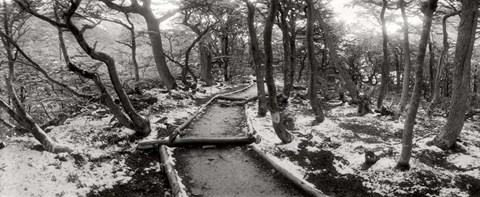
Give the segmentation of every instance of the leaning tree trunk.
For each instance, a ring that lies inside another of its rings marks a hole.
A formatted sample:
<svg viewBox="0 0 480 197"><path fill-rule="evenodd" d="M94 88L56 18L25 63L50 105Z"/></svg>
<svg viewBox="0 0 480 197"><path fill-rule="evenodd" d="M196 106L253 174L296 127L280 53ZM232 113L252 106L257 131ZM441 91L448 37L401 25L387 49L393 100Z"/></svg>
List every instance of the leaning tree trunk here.
<svg viewBox="0 0 480 197"><path fill-rule="evenodd" d="M316 124L321 123L325 120L325 117L322 109L320 103L318 96L318 83L317 79L319 74L318 71L318 63L315 57L314 41L313 37L314 33L314 14L315 10L313 0L306 0L307 4L308 11L306 13L307 17L306 34L307 54L310 68L309 87L310 88L309 93L310 103L313 111L315 115L315 120Z"/></svg>
<svg viewBox="0 0 480 197"><path fill-rule="evenodd" d="M115 103L112 97L103 83L99 75L95 73L80 69L79 67L70 62L70 59L66 48L62 30L58 27L58 34L60 45L60 49L63 55L66 64L68 69L73 72L84 78L90 79L94 82L101 94L100 100L103 104L109 108L110 113L112 113L119 123L124 126L131 129L135 129L133 122L129 119ZM59 20L56 21L59 22Z"/></svg>
<svg viewBox="0 0 480 197"><path fill-rule="evenodd" d="M246 5L247 3L248 15L247 20L249 32L250 42L250 48L254 63L255 69L257 87L258 97L258 117L264 117L267 111L265 91L264 82L264 77L262 60L260 52L256 30L254 26L255 7L249 0L245 0Z"/></svg>
<svg viewBox="0 0 480 197"><path fill-rule="evenodd" d="M203 36L207 34L210 29L210 27L207 27L204 31L197 35L196 39L193 41L187 49L185 53L185 57L184 66L182 70L182 81L184 84L184 85L193 90L195 90L198 82L195 74L189 65L189 59L190 53L194 46L201 40ZM189 73L193 79L195 84L191 84L188 82L186 77L187 73Z"/></svg>
<svg viewBox="0 0 480 197"><path fill-rule="evenodd" d="M471 64L472 53L474 45L478 14L478 6L479 2L475 0L462 0L462 6L457 41L454 62L454 76L452 92L452 100L449 109L449 113L446 124L442 128L439 134L434 138L433 143L438 147L445 150L454 147L456 141L459 136L464 124L465 114L468 109L468 104L470 92Z"/></svg>
<svg viewBox="0 0 480 197"><path fill-rule="evenodd" d="M342 79L345 83L345 87L348 91L351 97L353 102L358 102L358 100L359 94L355 84L352 79L352 78L342 64L341 65L342 61L339 57L338 53L336 49L336 43L335 43L337 39L332 31L332 29L323 19L320 12L317 10L315 13L316 20L319 22L320 29L326 34L325 41L327 49L328 48L330 55L332 64L333 64L335 68L339 73Z"/></svg>
<svg viewBox="0 0 480 197"><path fill-rule="evenodd" d="M409 36L409 27L408 18L405 11L405 2L404 0L400 0L400 7L402 15L404 28L404 38L403 42L404 54L403 59L404 57L404 69L403 80L402 91L399 106L399 111L402 112L404 111L408 100L408 96L410 80L410 71L411 67L410 62L410 57Z"/></svg>
<svg viewBox="0 0 480 197"><path fill-rule="evenodd" d="M402 140L402 150L399 159L397 163L397 167L402 170L407 170L410 168L409 161L411 157L413 132L416 116L420 100L422 84L423 82L423 69L426 50L427 45L431 28L433 14L437 8L437 4L438 0L430 0L422 4L422 11L424 14L424 22L423 26L418 50L419 52L416 60L415 69L415 82L412 96L409 104L410 106L408 109L406 119L404 125Z"/></svg>
<svg viewBox="0 0 480 197"><path fill-rule="evenodd" d="M6 83L10 99L11 97L12 102L15 107L17 111L15 111L10 107L2 100L0 100L0 107L2 108L16 121L31 132L35 139L36 139L43 145L44 149L50 152L55 153L61 153L65 152L69 153L74 151L73 149L67 146L63 145L57 143L51 138L41 129L39 125L35 123L33 119L25 110L16 94L14 89L11 83L11 79L6 78Z"/></svg>
<svg viewBox="0 0 480 197"><path fill-rule="evenodd" d="M378 109L382 109L383 105L383 101L388 91L389 75L389 63L388 42L388 38L386 26L385 14L388 3L388 1L387 0L383 0L383 5L382 10L380 16L380 18L382 25L383 49L383 63L381 69L381 83L379 92L379 96L377 102L377 107Z"/></svg>
<svg viewBox="0 0 480 197"><path fill-rule="evenodd" d="M114 59L108 55L104 53L95 51L86 41L82 33L72 22L71 17L67 17L66 25L84 51L93 59L103 62L107 67L108 72L115 91L116 92L123 107L126 113L131 120L138 135L143 136L148 135L151 131L151 127L149 121L138 114L133 107L127 95L124 90L116 69L116 67ZM71 5L74 6L79 6L77 5Z"/></svg>
<svg viewBox="0 0 480 197"><path fill-rule="evenodd" d="M443 47L435 76L435 79L433 87L433 93L432 99L427 108L426 113L427 111L427 116L431 118L433 114L435 107L440 100L440 85L442 73L444 66L448 60L448 52L449 48L448 37L448 33L446 27L446 21L449 17L454 16L460 13L459 11L456 11L443 16L442 20L443 42Z"/></svg>
<svg viewBox="0 0 480 197"><path fill-rule="evenodd" d="M264 34L264 45L266 57L265 61L266 71L266 81L268 89L269 95L269 107L271 115L273 127L277 135L283 143L288 143L293 140L293 136L287 131L282 122L282 118L280 112L277 102L276 95L276 89L274 81L273 72L273 62L272 39L272 31L276 13L278 5L278 0L271 0L269 12L266 20Z"/></svg>
<svg viewBox="0 0 480 197"><path fill-rule="evenodd" d="M176 89L177 85L174 78L171 73L167 65L163 49L162 40L159 27L159 23L153 14L151 10L148 12L141 13L146 22L150 40L152 46L152 50L157 69L162 80L166 86L168 90Z"/></svg>

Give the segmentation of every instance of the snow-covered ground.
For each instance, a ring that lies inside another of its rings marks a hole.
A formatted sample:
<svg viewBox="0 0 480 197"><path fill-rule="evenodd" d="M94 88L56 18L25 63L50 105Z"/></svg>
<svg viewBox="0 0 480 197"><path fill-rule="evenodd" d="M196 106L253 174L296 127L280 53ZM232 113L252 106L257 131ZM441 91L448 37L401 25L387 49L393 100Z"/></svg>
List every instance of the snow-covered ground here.
<svg viewBox="0 0 480 197"><path fill-rule="evenodd" d="M247 109L247 113L257 134L261 136L262 140L258 146L269 155L298 177L301 177L312 183L326 194L338 196L409 196L413 195L422 196L474 196L480 194L480 123L466 122L464 129L461 134L460 151L454 151L445 152L434 146L427 145L445 122L445 118L437 117L430 121L424 119L422 113L418 116L414 137L413 156L410 162L411 170L402 172L395 168L401 149L401 133L403 129L403 119L394 120L390 117L381 117L376 114L368 114L362 117L356 115L356 106L334 102L325 105L336 106L326 112L327 117L323 123L316 125L311 125L314 119L310 111L308 101L293 98L286 110L288 117L295 119L295 129L289 132L295 135L294 141L285 145L280 145L280 140L273 130L269 113L266 117L257 117L257 105L251 102ZM378 158L377 162L372 165L365 164L365 152L373 152Z"/></svg>
<svg viewBox="0 0 480 197"><path fill-rule="evenodd" d="M66 121L64 125L54 127L48 134L57 141L75 148L75 152L71 154L55 154L44 151L40 143L35 140L31 134L16 134L11 131L3 133L0 140L5 142L7 146L0 150L0 197L39 196L85 196L90 193L97 193L115 186L127 183L131 180L134 173L139 173L143 174L154 173L160 174L161 168L157 161L146 164L146 168L132 169L126 164L127 154L136 154L136 141L131 142L132 130L113 126L112 115L105 114L106 109L101 106L91 104L79 115ZM157 139L158 131L166 128L166 124L176 124L188 118L199 106L195 103L195 99L201 99L225 91L233 86L214 86L200 88L204 91L198 92L192 96L185 92L175 91L170 94L162 93L160 89L151 89L143 93L157 97L158 102L139 113L149 117L153 132L145 139ZM186 98L179 100L171 97L180 96ZM158 121L164 117L168 118L163 121Z"/></svg>

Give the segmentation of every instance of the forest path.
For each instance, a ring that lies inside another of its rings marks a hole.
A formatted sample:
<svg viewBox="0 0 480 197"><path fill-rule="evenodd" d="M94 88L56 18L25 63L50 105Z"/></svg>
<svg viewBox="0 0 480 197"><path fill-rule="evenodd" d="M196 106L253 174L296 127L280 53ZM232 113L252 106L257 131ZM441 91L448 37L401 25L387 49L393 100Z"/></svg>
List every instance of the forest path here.
<svg viewBox="0 0 480 197"><path fill-rule="evenodd" d="M227 147L205 146L196 148L176 148L173 155L176 161L175 167L185 186L189 196L230 197L265 197L270 196L274 197L291 196L304 196L303 192L298 189L272 168L264 161L248 146ZM201 137L239 137L246 136L247 129L245 123L246 117L244 113L244 106L232 105L228 105L229 102L221 100L211 104L205 109L203 114L196 118L189 126L186 130L186 139L190 136ZM256 86L254 85L244 91L227 96L233 98L242 98L247 99L256 96Z"/></svg>

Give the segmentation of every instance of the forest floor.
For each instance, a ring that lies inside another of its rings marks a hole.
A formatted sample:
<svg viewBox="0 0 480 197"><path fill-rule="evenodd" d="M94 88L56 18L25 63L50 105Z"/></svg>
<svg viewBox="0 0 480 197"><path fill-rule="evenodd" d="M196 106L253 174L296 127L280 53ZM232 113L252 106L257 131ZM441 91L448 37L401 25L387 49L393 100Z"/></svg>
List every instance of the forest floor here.
<svg viewBox="0 0 480 197"><path fill-rule="evenodd" d="M169 185L160 165L158 152L153 150L136 151L138 141L132 137L133 131L125 128L118 127L105 107L94 103L84 105L81 110L66 121L64 125L53 127L48 134L57 141L74 147L76 151L71 154L54 154L44 151L42 146L35 140L31 134L17 133L13 130L0 132L0 140L7 145L0 152L0 196L4 197L37 196L155 196L166 196L170 193ZM155 139L159 136L167 136L172 130L168 128L177 126L183 122L199 108L201 104L209 100L213 95L241 88L248 84L239 83L234 85L230 84L221 84L211 87L200 88L200 91L193 95L182 91L174 91L171 95L159 89L146 90L140 99L132 99L140 102L132 102L140 114L149 118L152 126L152 133L147 138ZM148 98L155 97L159 101L151 105L144 103L141 98Z"/></svg>
<svg viewBox="0 0 480 197"><path fill-rule="evenodd" d="M295 136L295 140L291 143L284 145L277 145L281 142L276 136L272 128L269 114L263 118L257 117L257 105L253 103L248 104L247 113L252 120L252 124L257 133L263 137L259 147L278 162L287 167L297 176L305 179L328 195L337 196L480 196L480 117L475 117L475 121L466 121L456 149L452 151L445 152L434 146L427 145L434 137L438 130L447 120L443 117L435 117L431 120L427 119L424 110L420 108L415 127L413 153L410 170L404 172L394 169L401 150L401 142L404 118L396 119L389 116L380 116L380 114L368 114L362 117L357 115L357 106L335 100L326 102L323 107L326 113L326 119L322 124L312 125L314 119L308 101L293 97L284 111L290 126L290 130ZM374 152L377 161L373 164L365 164L365 152Z"/></svg>
<svg viewBox="0 0 480 197"><path fill-rule="evenodd" d="M394 169L401 147L401 131L403 127L403 119L395 120L391 117L371 114L361 117L356 115L356 106L343 104L339 101L330 101L325 103L326 121L318 125L312 125L313 118L308 101L293 96L285 111L290 120L291 132L295 135L295 139L291 144L279 145L280 141L273 131L269 115L263 118L256 117L256 102L247 104L247 115L252 121L255 132L263 138L258 147L297 176L306 179L326 194L339 196L480 196L480 121L466 121L456 150L445 152L427 144L447 120L443 117L436 117L431 120L426 119L424 111L420 109L415 128L413 154L411 170L404 172ZM103 107L95 104L87 104L81 112L68 119L64 125L53 127L49 135L60 142L71 145L77 150L72 154L54 154L44 151L37 141L29 134L18 134L11 130L7 132L0 132L0 141L5 142L6 147L0 150L0 196L169 196L169 186L160 166L158 152L152 150L140 151L136 150L137 140L133 139L131 130L118 127ZM199 92L192 96L179 90L171 94L163 93L158 89L145 90L145 95L155 96L159 101L152 105L142 107L141 114L150 118L153 132L148 138L154 139L160 136L167 136L171 131L171 125L179 125L214 94L240 88L245 83L234 86L218 86L203 88L204 93ZM366 151L372 151L378 157L378 161L371 165L364 164Z"/></svg>

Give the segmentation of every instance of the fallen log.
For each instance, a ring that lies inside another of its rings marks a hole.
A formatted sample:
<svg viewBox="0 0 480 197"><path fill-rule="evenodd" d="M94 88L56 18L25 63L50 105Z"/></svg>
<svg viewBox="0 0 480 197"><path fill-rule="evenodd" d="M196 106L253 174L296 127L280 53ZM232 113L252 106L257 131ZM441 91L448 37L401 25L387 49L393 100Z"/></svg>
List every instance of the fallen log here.
<svg viewBox="0 0 480 197"><path fill-rule="evenodd" d="M274 169L280 173L294 184L300 188L304 191L309 195L315 197L327 197L329 196L325 194L319 190L315 188L312 184L307 182L304 180L297 177L287 170L276 163L255 145L251 145L252 149L264 160L271 165Z"/></svg>
<svg viewBox="0 0 480 197"><path fill-rule="evenodd" d="M172 190L172 196L177 197L188 197L185 190L181 187L181 183L178 174L174 168L173 160L169 158L171 157L168 152L166 146L162 145L163 146L160 146L159 150L161 161L164 167L164 170L167 176L170 186Z"/></svg>
<svg viewBox="0 0 480 197"><path fill-rule="evenodd" d="M243 98L231 97L225 96L218 96L217 99L220 99L230 101L243 101L247 99Z"/></svg>
<svg viewBox="0 0 480 197"><path fill-rule="evenodd" d="M203 138L194 137L182 138L178 138L174 141L170 141L167 139L151 140L147 141L139 142L137 149L146 149L153 148L158 146L163 145L170 147L198 146L211 145L244 145L254 143L256 140L256 138L252 136L248 136L246 137L225 137L209 138L201 137Z"/></svg>

